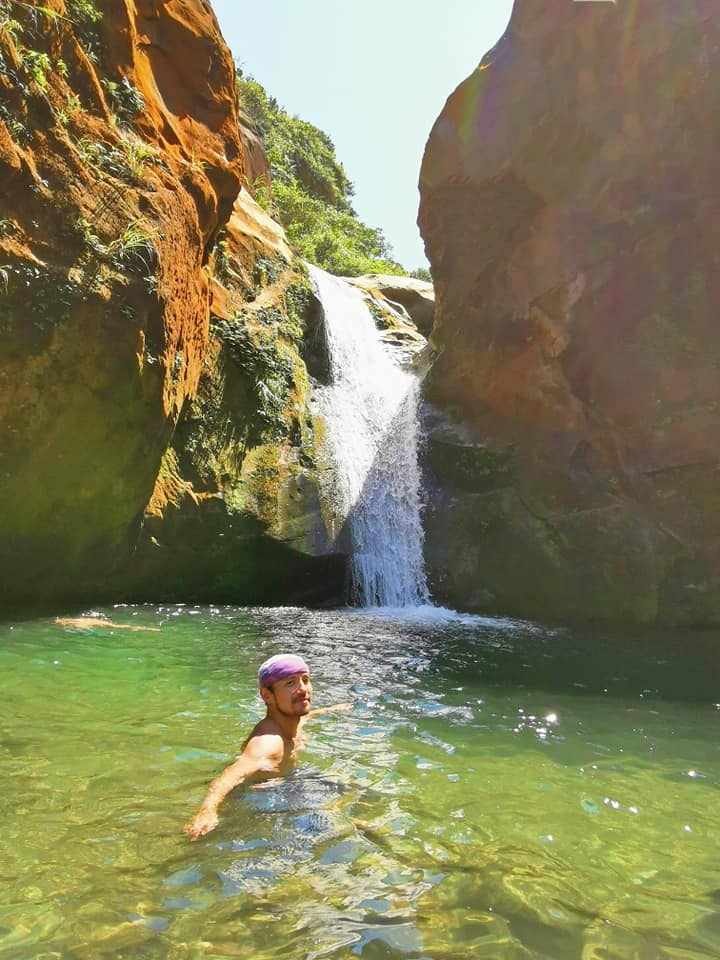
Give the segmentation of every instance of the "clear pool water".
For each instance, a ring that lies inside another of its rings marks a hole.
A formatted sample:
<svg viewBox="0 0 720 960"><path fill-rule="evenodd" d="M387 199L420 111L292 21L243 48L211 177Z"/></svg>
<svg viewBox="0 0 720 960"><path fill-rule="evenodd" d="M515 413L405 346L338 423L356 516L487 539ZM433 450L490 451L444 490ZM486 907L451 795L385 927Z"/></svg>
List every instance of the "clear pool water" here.
<svg viewBox="0 0 720 960"><path fill-rule="evenodd" d="M521 623L420 613L128 606L90 612L139 629L75 628L44 619L0 625L1 733L0 958L298 958L534 958L591 960L720 957L720 781L718 641L716 634L618 636L557 630ZM193 844L179 832L202 798L207 783L239 750L245 734L262 712L254 675L263 658L286 648L307 656L313 671L316 706L351 699L352 712L316 718L298 770L286 779L235 792L223 805L219 829Z"/></svg>

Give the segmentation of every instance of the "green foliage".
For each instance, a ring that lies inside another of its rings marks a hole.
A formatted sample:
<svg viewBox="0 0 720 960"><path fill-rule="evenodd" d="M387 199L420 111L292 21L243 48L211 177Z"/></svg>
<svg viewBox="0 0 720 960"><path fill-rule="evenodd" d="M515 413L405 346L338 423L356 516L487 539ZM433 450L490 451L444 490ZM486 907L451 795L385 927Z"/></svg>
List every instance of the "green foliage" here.
<svg viewBox="0 0 720 960"><path fill-rule="evenodd" d="M0 31L6 31L16 44L23 32L21 23L15 19L11 17L9 10L0 8Z"/></svg>
<svg viewBox="0 0 720 960"><path fill-rule="evenodd" d="M145 110L145 102L142 93L132 84L128 78L123 76L120 81L114 81L107 79L100 81L113 102L115 112L120 119L127 121L132 119Z"/></svg>
<svg viewBox="0 0 720 960"><path fill-rule="evenodd" d="M164 166L162 154L159 148L139 138L129 135L124 135L118 147L123 153L130 176L137 182L141 182L144 175L144 167L148 165Z"/></svg>
<svg viewBox="0 0 720 960"><path fill-rule="evenodd" d="M55 116L58 123L63 127L67 127L72 117L78 113L81 109L80 97L76 94L66 93L65 100L65 106L55 108Z"/></svg>
<svg viewBox="0 0 720 960"><path fill-rule="evenodd" d="M54 70L63 78L67 77L68 71L67 65L64 60L59 59L54 63L46 52L33 49L20 43L17 47L18 71L9 69L4 57L0 56L0 71L13 82L17 92L21 93L25 99L31 94L47 97L50 75Z"/></svg>
<svg viewBox="0 0 720 960"><path fill-rule="evenodd" d="M312 294L310 283L306 277L290 282L284 290L284 302L286 317L283 327L288 337L295 342L298 347L302 345L305 333L305 324L309 309L309 305Z"/></svg>
<svg viewBox="0 0 720 960"><path fill-rule="evenodd" d="M241 100L263 139L274 180L289 184L298 181L309 194L322 199L335 208L352 212L348 197L352 195L352 186L342 167L335 158L334 147L327 135L309 123L286 113L274 98L268 97L260 84L252 78L245 78L240 73L238 83Z"/></svg>
<svg viewBox="0 0 720 960"><path fill-rule="evenodd" d="M104 262L110 264L116 269L125 273L130 272L140 274L146 282L150 292L155 288L159 256L155 243L156 233L143 218L137 218L128 224L122 234L107 243L103 242L94 231L91 223L86 218L79 218L76 225L87 246ZM92 280L101 275L99 269Z"/></svg>
<svg viewBox="0 0 720 960"><path fill-rule="evenodd" d="M136 185L142 183L144 175L144 168L149 164L162 165L162 155L159 149L133 136L124 133L119 143L114 146L84 136L75 142L75 146L81 159L86 166L93 166L118 179L130 184Z"/></svg>
<svg viewBox="0 0 720 960"><path fill-rule="evenodd" d="M369 273L400 274L405 272L389 255L389 248L380 230L366 226L353 214L335 208L307 191L296 181L288 185L276 181L273 190L279 214L288 235L302 257L336 275L353 276Z"/></svg>
<svg viewBox="0 0 720 960"><path fill-rule="evenodd" d="M228 242L225 230L221 230L218 235L215 245L215 273L218 278L224 282L233 282L240 279L238 274L233 268L232 261L228 249Z"/></svg>
<svg viewBox="0 0 720 960"><path fill-rule="evenodd" d="M271 214L273 213L272 194L271 189L264 176L258 176L251 184L246 182L247 188L255 200L262 209Z"/></svg>
<svg viewBox="0 0 720 960"><path fill-rule="evenodd" d="M381 230L367 226L359 220L350 202L354 190L336 156L333 144L326 134L309 123L288 115L254 78L245 76L238 70L238 86L240 101L264 142L273 180L271 211L284 226L289 239L304 258L335 274L353 276L368 273L405 274L403 268L393 259L391 249ZM248 186L256 200L267 209L267 185L262 181Z"/></svg>
<svg viewBox="0 0 720 960"><path fill-rule="evenodd" d="M95 5L91 0L67 0L66 5L68 13L70 19L79 24L89 24L99 22L102 18L103 14Z"/></svg>
<svg viewBox="0 0 720 960"><path fill-rule="evenodd" d="M12 32L12 28L7 23L14 25L16 33L21 33L24 28L16 21L10 19L8 4L12 4L19 12L25 11L27 18L29 14L29 28L35 35L43 29L43 16L51 22L65 19L62 15L50 8L34 3L28 3L21 0L5 0L0 11L0 26Z"/></svg>
<svg viewBox="0 0 720 960"><path fill-rule="evenodd" d="M93 0L65 0L69 19L76 25L76 33L84 48L87 55L91 61L95 63L99 62L102 42L99 28L104 14L97 8Z"/></svg>
<svg viewBox="0 0 720 960"><path fill-rule="evenodd" d="M44 94L47 89L48 75L51 70L52 66L50 59L47 53L36 51L26 48L22 48L21 53L24 64L33 81L34 81Z"/></svg>
<svg viewBox="0 0 720 960"><path fill-rule="evenodd" d="M410 272L410 276L416 279L432 283L432 276L429 269L421 266Z"/></svg>
<svg viewBox="0 0 720 960"><path fill-rule="evenodd" d="M260 288L277 283L282 270L287 264L284 258L273 259L265 257L260 257L255 262L253 267L252 278L256 286Z"/></svg>
<svg viewBox="0 0 720 960"><path fill-rule="evenodd" d="M16 349L37 353L46 348L55 329L67 322L73 305L82 293L63 270L57 270L38 263L17 262L12 264L3 264L0 268L0 287L9 301L0 309L0 333L5 339L2 347L8 356Z"/></svg>
<svg viewBox="0 0 720 960"><path fill-rule="evenodd" d="M216 320L212 327L214 333L222 342L228 351L235 368L241 376L243 383L244 401L242 405L249 413L242 426L242 439L244 447L253 447L264 441L282 438L287 432L286 411L291 401L291 395L294 388L294 364L289 352L273 327L251 329L241 316L231 321Z"/></svg>
<svg viewBox="0 0 720 960"><path fill-rule="evenodd" d="M149 274L155 270L159 259L154 240L154 233L143 218L137 218L129 223L121 235L110 242L107 246L107 252L114 263L119 266Z"/></svg>

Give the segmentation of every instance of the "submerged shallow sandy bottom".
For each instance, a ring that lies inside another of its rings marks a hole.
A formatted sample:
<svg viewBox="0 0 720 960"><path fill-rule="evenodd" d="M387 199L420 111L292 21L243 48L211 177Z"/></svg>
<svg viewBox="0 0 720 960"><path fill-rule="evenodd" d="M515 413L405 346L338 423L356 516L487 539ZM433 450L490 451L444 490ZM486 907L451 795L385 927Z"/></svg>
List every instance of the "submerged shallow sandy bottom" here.
<svg viewBox="0 0 720 960"><path fill-rule="evenodd" d="M720 899L715 842L720 833L717 673L710 637L611 637L430 612L369 615L357 612L144 606L85 612L138 630L37 620L0 626L1 703L0 958L351 958L681 958L720 956ZM192 845L179 833L211 778L238 750L261 705L253 681L259 661L282 649L296 649L312 663L316 706L352 698L352 713L320 718L294 776L231 796L215 833Z"/></svg>

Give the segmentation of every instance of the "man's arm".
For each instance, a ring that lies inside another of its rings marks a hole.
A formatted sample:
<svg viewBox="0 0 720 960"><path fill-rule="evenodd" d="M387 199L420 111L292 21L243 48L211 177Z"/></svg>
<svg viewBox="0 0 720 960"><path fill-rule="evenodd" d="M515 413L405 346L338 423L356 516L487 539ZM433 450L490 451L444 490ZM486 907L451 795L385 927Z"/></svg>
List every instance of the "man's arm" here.
<svg viewBox="0 0 720 960"><path fill-rule="evenodd" d="M334 705L310 710L303 719L310 719L315 717L321 715L333 712L347 712L352 708L353 704L350 702L345 702Z"/></svg>
<svg viewBox="0 0 720 960"><path fill-rule="evenodd" d="M283 754L283 743L281 737L273 735L251 737L246 745L242 755L233 763L226 767L218 777L212 781L200 808L192 820L182 828L192 841L210 832L218 825L218 810L225 797L236 787L244 782L247 778L260 773L267 774L278 773Z"/></svg>

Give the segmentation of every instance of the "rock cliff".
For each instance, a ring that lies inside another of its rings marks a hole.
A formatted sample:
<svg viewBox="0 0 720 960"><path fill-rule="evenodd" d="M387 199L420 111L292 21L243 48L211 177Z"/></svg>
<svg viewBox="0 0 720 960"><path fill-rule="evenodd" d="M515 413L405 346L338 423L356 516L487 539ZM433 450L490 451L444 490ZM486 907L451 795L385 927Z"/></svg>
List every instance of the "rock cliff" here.
<svg viewBox="0 0 720 960"><path fill-rule="evenodd" d="M304 267L288 246L281 228L254 202L247 191L242 191L212 255L212 289L209 344L196 396L188 403L165 453L123 588L131 600L168 596L185 601L267 603L277 602L316 603L342 600L346 558L327 533L320 493L324 469L323 427L311 410L313 351L324 354L324 339L318 348L312 320L317 309Z"/></svg>
<svg viewBox="0 0 720 960"><path fill-rule="evenodd" d="M430 136L422 165L420 223L436 286L435 362L428 379L429 464L433 484L426 541L435 597L461 607L551 618L700 623L720 623L720 327L720 194L716 186L720 138L720 26L713 1L638 0L616 3L517 0L507 32L472 75L451 95Z"/></svg>
<svg viewBox="0 0 720 960"><path fill-rule="evenodd" d="M234 65L206 0L144 0L95 6L92 0L48 0L42 6L5 0L0 5L0 495L0 602L20 606L46 599L288 599L331 594L342 581L342 565L325 539L313 476L313 423L307 410L306 327L310 313L306 273L275 226L241 187L268 174L254 129L238 113Z"/></svg>

